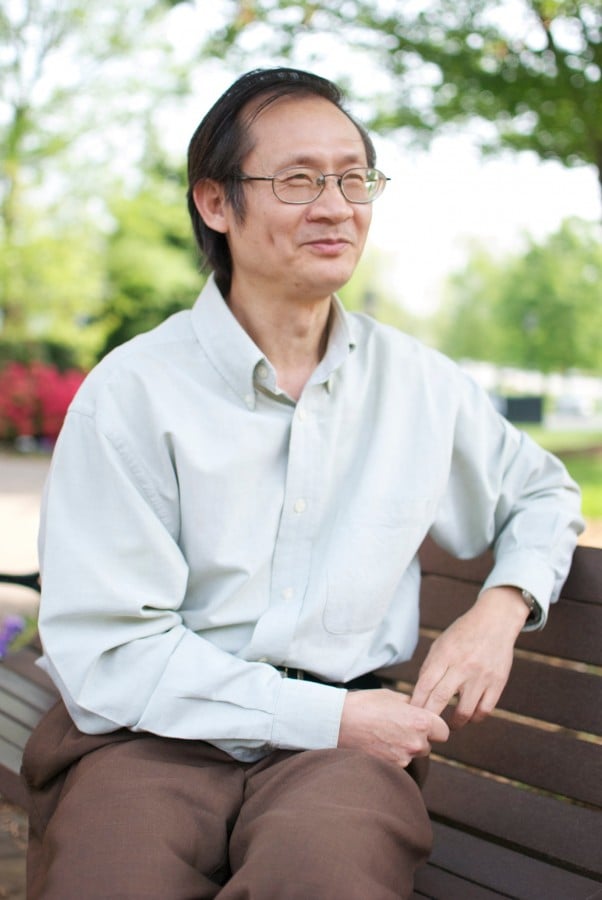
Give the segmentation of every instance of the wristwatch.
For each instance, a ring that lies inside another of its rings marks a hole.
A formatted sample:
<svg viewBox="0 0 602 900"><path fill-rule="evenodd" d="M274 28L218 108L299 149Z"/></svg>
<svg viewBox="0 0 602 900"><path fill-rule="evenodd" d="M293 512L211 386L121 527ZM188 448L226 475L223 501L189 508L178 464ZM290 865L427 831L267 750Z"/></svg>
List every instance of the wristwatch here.
<svg viewBox="0 0 602 900"><path fill-rule="evenodd" d="M525 589L521 589L521 596L529 611L529 615L527 619L527 622L537 621L541 615L541 609L536 599L530 592Z"/></svg>

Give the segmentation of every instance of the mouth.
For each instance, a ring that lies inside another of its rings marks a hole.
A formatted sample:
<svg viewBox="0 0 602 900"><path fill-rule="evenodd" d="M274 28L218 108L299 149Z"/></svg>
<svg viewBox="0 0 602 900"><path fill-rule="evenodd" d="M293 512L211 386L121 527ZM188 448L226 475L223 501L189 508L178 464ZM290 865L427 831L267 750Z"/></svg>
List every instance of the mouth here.
<svg viewBox="0 0 602 900"><path fill-rule="evenodd" d="M308 247L318 254L328 256L335 256L343 252L350 247L352 242L348 239L341 237L329 237L327 238L318 238L304 242L304 245Z"/></svg>

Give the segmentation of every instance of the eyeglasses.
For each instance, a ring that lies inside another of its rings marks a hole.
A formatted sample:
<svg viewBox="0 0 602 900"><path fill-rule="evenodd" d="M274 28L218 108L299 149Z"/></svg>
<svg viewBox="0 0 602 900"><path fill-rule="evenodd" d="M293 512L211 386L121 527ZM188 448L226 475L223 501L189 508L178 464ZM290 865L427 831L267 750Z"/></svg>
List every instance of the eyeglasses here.
<svg viewBox="0 0 602 900"><path fill-rule="evenodd" d="M381 195L390 179L377 169L368 167L354 167L340 175L333 173L326 174L313 167L289 167L277 172L272 176L253 176L245 174L233 175L234 179L242 181L271 181L274 195L281 201L288 204L307 204L316 200L324 192L327 177L335 178L343 196L348 202L363 204L371 203Z"/></svg>

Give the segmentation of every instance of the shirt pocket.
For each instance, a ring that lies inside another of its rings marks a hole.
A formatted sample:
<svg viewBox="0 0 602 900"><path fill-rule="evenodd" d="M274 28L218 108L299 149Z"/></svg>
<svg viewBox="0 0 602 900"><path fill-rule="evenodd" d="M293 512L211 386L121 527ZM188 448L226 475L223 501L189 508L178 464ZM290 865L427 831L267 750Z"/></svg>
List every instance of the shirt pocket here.
<svg viewBox="0 0 602 900"><path fill-rule="evenodd" d="M345 634L366 632L377 628L383 620L404 575L417 552L427 530L426 514L427 502L419 501L404 505L403 512L352 524L341 530L340 538L333 543L327 564L327 590L323 616L323 627L331 634Z"/></svg>

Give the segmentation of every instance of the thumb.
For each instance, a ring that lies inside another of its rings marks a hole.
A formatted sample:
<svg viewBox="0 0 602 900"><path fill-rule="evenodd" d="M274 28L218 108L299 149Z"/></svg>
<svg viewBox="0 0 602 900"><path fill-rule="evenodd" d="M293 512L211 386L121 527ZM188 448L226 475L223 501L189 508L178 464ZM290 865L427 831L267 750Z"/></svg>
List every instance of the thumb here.
<svg viewBox="0 0 602 900"><path fill-rule="evenodd" d="M429 730L429 740L435 742L445 742L448 740L450 733L450 729L444 720L439 716L433 713L432 714L432 719L431 726Z"/></svg>

